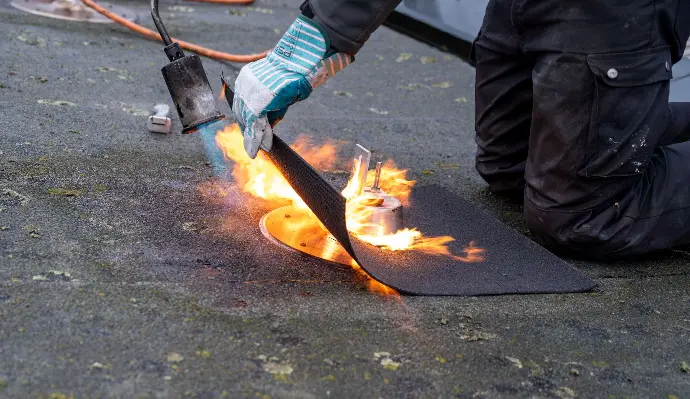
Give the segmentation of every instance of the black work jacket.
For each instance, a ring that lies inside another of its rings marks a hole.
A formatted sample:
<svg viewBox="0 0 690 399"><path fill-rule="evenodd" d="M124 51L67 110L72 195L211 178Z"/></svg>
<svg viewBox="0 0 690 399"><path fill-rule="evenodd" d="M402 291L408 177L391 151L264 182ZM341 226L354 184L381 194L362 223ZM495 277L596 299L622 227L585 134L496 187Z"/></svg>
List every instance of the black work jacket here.
<svg viewBox="0 0 690 399"><path fill-rule="evenodd" d="M357 53L370 36L399 4L402 0L305 0L301 8L304 13L318 22L326 32L332 47L340 51L353 55ZM661 31L672 45L671 51L674 64L682 57L685 46L685 41L690 33L690 0L639 0L643 2L653 4L658 11L657 22ZM609 3L598 0L561 0L548 2L567 13L571 7L578 8L589 8L601 6L608 9L618 6L622 8L635 7L635 2L629 2L625 0L615 0ZM543 6L544 0L521 0L521 7L536 7ZM488 5L495 2L515 0L491 0Z"/></svg>

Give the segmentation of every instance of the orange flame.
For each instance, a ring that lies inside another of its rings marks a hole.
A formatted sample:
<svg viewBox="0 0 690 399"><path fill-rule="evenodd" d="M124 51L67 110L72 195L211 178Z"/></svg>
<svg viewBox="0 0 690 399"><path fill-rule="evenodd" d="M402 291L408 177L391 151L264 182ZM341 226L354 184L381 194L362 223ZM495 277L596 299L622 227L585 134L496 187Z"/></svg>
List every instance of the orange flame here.
<svg viewBox="0 0 690 399"><path fill-rule="evenodd" d="M218 100L225 100L225 95L226 83L223 81L219 96Z"/></svg>
<svg viewBox="0 0 690 399"><path fill-rule="evenodd" d="M358 179L354 178L359 175L361 167L361 163L354 159L353 163L352 178L348 181L346 186L341 193L348 201L355 199L358 194L362 191L361 183Z"/></svg>
<svg viewBox="0 0 690 399"><path fill-rule="evenodd" d="M292 188L272 162L261 151L255 159L251 159L246 153L243 146L243 138L238 126L234 124L227 126L216 134L216 143L223 152L227 158L235 162L232 173L238 185L246 192L274 203L274 205L292 203L298 207L308 209L302 200ZM329 168L334 164L336 149L334 145L328 144L318 148L310 146L308 138L299 136L293 147L306 160L317 168Z"/></svg>
<svg viewBox="0 0 690 399"><path fill-rule="evenodd" d="M249 158L244 149L241 131L237 125L233 123L217 133L215 142L227 158L235 162L232 173L239 187L245 192L268 201L276 207L290 203L312 215L307 219L293 220L285 219L285 226L300 235L309 234L329 234L326 230L265 154L260 152L255 159ZM463 262L480 262L484 260L485 250L470 243L462 256L452 254L447 244L455 240L449 236L435 237L426 237L416 229L405 228L393 234L384 234L369 222L372 210L368 202L371 198L363 194L356 194L362 191L361 182L350 179L342 193L347 200L346 217L348 230L361 240L389 251L416 250L431 254L447 256ZM389 159L381 169L380 188L406 205L415 182L406 178L407 170L400 169ZM315 168L323 170L333 168L336 156L336 146L330 143L320 146L311 145L307 137L299 137L292 147L297 152ZM397 294L392 288L386 286L371 278L352 259L351 266L366 277L368 286L371 291L388 295ZM334 244L330 247L326 245L321 256L329 260L338 246ZM375 171L368 171L366 181L367 188L373 184ZM353 176L357 175L359 164L355 161Z"/></svg>
<svg viewBox="0 0 690 399"><path fill-rule="evenodd" d="M379 184L380 188L385 192L401 201L403 205L408 205L408 200L412 189L415 184L415 181L409 180L406 179L407 170L398 169L396 165L392 160L388 160L382 166ZM366 184L369 187L374 184L375 176L375 170L370 170L367 175Z"/></svg>

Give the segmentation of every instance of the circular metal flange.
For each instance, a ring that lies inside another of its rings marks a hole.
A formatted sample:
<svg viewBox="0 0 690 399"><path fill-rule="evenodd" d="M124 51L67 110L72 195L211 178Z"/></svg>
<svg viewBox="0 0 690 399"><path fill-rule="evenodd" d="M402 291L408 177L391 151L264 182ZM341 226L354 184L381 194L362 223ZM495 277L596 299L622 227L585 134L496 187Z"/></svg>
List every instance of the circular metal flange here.
<svg viewBox="0 0 690 399"><path fill-rule="evenodd" d="M356 207L364 205L368 209L366 213L369 219L361 228L360 233L364 235L387 235L395 233L403 228L403 209L401 201L394 197L389 195L381 190L375 191L365 189L359 201L353 205Z"/></svg>
<svg viewBox="0 0 690 399"><path fill-rule="evenodd" d="M112 20L104 16L77 0L14 0L10 4L14 7L25 12L46 17L72 21L79 21L95 23L112 23ZM107 3L99 2L99 5L113 12L130 21L136 21L137 18L136 13L124 7Z"/></svg>
<svg viewBox="0 0 690 399"><path fill-rule="evenodd" d="M260 229L263 235L275 244L287 249L312 256L327 261L352 266L355 262L336 240L319 224L314 222L314 216L291 205L288 205L274 210L263 216L260 222Z"/></svg>

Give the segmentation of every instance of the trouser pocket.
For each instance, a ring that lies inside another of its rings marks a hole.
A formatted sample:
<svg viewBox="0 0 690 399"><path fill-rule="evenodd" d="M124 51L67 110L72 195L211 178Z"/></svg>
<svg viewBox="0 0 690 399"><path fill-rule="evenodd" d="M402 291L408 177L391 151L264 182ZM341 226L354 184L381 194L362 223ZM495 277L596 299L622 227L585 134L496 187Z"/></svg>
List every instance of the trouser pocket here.
<svg viewBox="0 0 690 399"><path fill-rule="evenodd" d="M653 152L668 123L668 108L669 82L672 77L670 50L668 46L639 51L610 54L596 54L587 56L587 63L594 76L594 95L588 140L585 152L585 165L579 174L589 177L615 177L630 176L644 173Z"/></svg>

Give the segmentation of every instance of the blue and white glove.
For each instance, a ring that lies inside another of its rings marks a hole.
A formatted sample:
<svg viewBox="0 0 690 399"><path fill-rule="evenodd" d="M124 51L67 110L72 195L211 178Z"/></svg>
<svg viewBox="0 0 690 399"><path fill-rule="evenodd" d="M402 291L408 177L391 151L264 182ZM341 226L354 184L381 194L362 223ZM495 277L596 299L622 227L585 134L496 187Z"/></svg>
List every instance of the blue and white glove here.
<svg viewBox="0 0 690 399"><path fill-rule="evenodd" d="M329 42L321 27L314 21L304 16L300 16L292 24L276 46L265 58L245 65L241 70L235 82L235 95L233 101L233 112L244 136L244 147L250 157L255 158L260 148L271 151L273 138L273 126L283 118L289 106L308 97L313 89L323 84L331 77L354 61L354 57L343 53L328 54Z"/></svg>

